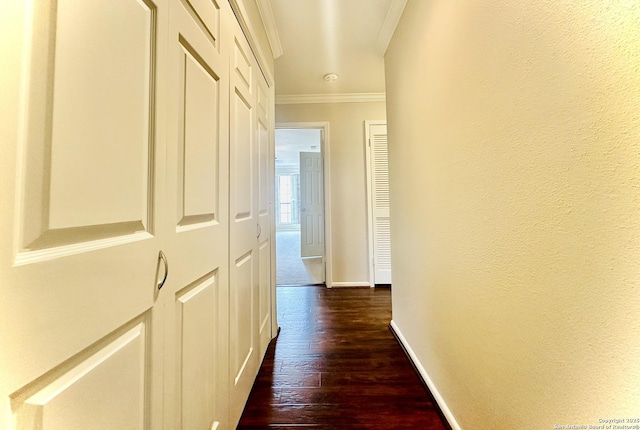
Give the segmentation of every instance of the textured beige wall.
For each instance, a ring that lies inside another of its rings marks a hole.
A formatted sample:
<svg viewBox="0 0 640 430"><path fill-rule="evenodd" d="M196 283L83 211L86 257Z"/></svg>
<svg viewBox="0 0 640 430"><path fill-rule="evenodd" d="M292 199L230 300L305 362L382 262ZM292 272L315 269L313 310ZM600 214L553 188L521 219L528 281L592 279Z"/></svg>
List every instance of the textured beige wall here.
<svg viewBox="0 0 640 430"><path fill-rule="evenodd" d="M331 191L332 251L332 277L334 282L369 283L367 231L366 186L364 132L364 120L385 120L385 102L377 103L353 103L276 105L276 122L329 122Z"/></svg>
<svg viewBox="0 0 640 430"><path fill-rule="evenodd" d="M555 425L596 425L599 419L639 417L640 411L640 1L598 0L524 1L410 0L386 56L387 98L393 227L393 318L462 429L553 429Z"/></svg>

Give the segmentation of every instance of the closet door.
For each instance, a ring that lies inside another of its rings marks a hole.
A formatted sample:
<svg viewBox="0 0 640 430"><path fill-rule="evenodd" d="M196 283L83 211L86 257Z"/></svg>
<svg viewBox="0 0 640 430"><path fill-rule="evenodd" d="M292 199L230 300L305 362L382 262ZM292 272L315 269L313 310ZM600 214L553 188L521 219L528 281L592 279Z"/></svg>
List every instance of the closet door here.
<svg viewBox="0 0 640 430"><path fill-rule="evenodd" d="M157 284L165 272L165 263L158 261L162 233L165 169L165 89L167 6L166 0L45 0L33 2L0 2L0 38L12 42L0 44L2 118L0 125L0 325L0 429L142 429L162 426L162 323L165 311Z"/></svg>
<svg viewBox="0 0 640 430"><path fill-rule="evenodd" d="M168 313L165 320L165 411L166 428L179 429L215 429L228 428L228 249L229 123L228 110L229 88L229 46L231 39L226 30L227 23L233 18L226 0L171 0L171 24L169 48L171 65L169 71L171 78L169 89L171 95L169 116L167 201L171 212L167 227L167 255L173 267L166 287Z"/></svg>
<svg viewBox="0 0 640 430"><path fill-rule="evenodd" d="M259 257L258 286L259 291L258 298L258 336L259 356L263 357L267 347L272 337L271 329L272 289L271 291L273 235L272 237L274 189L274 164L275 156L272 152L272 137L271 132L274 128L271 124L272 119L270 110L271 92L266 80L258 68L256 68L257 90L257 133L256 137L258 150L258 221L259 225L258 248Z"/></svg>
<svg viewBox="0 0 640 430"><path fill-rule="evenodd" d="M370 231L370 238L373 266L373 284L392 284L391 257L389 178L389 172L387 134L387 128L386 124L369 123L367 131L368 135L367 158L367 171L368 179L367 183Z"/></svg>
<svg viewBox="0 0 640 430"><path fill-rule="evenodd" d="M256 108L255 61L240 27L235 24L231 49L230 94L230 191L229 199L230 209L230 297L229 304L230 320L230 403L231 422L237 422L240 416L257 372L259 361L256 339L258 320L257 310L259 261L258 238L261 232L258 219L258 164L255 122L256 118Z"/></svg>

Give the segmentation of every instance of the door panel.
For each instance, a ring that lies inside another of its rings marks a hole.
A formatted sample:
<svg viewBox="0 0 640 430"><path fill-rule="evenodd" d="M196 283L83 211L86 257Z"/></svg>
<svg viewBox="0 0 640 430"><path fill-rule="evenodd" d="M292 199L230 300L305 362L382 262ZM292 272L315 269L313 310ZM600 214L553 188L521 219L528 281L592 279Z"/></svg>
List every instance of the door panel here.
<svg viewBox="0 0 640 430"><path fill-rule="evenodd" d="M210 44L220 51L221 29L221 20L230 18L222 11L218 1L214 0L181 0L185 8L190 14L194 22L198 24L202 30L204 34L209 40Z"/></svg>
<svg viewBox="0 0 640 430"><path fill-rule="evenodd" d="M300 218L301 228L301 257L319 257L324 256L324 195L322 163L322 154L318 152L300 152L300 174L301 214Z"/></svg>
<svg viewBox="0 0 640 430"><path fill-rule="evenodd" d="M228 144L229 50L230 38L225 40L216 23L201 20L208 16L229 19L231 12L226 3L172 0L171 7L170 52L171 70L168 153L171 161L168 165L167 205L172 216L167 218L166 234L167 256L171 263L171 274L162 292L172 299L167 304L169 311L165 318L165 404L175 406L165 408L165 424L171 428L228 428L228 310L229 261L228 256Z"/></svg>
<svg viewBox="0 0 640 430"><path fill-rule="evenodd" d="M175 345L178 358L177 386L179 391L179 420L181 429L198 429L211 428L212 424L219 425L220 421L217 416L222 412L217 409L216 394L218 363L218 356L222 355L218 349L218 334L216 330L218 309L217 272L214 272L180 291L176 295L177 312Z"/></svg>
<svg viewBox="0 0 640 430"><path fill-rule="evenodd" d="M91 353L82 353L42 377L32 385L13 397L11 401L18 429L40 429L77 428L87 429L120 428L143 429L148 419L145 415L145 405L149 397L147 376L145 370L150 365L146 334L148 317L136 321L130 329L103 343L98 350ZM108 387L121 395L103 398L97 388ZM113 378L116 373L119 377Z"/></svg>
<svg viewBox="0 0 640 430"><path fill-rule="evenodd" d="M261 358L264 354L271 339L271 269L272 265L271 256L271 239L265 239L259 243L259 307L258 312L259 330L258 334L259 342L259 354Z"/></svg>
<svg viewBox="0 0 640 430"><path fill-rule="evenodd" d="M257 313L259 256L257 247L260 230L258 215L258 190L256 128L256 96L252 77L256 70L255 61L248 45L239 27L235 26L230 82L230 113L231 117L230 152L230 256L232 263L230 273L230 351L230 419L234 424L238 421L259 366L256 338L258 319Z"/></svg>
<svg viewBox="0 0 640 430"><path fill-rule="evenodd" d="M234 341L235 347L231 352L232 357L231 370L234 384L237 384L242 378L247 365L251 366L251 361L254 356L254 330L253 317L254 311L253 307L254 297L254 275L255 259L253 253L250 252L239 258L235 263L234 272L236 276L233 286L231 308L231 314L236 318L232 318L231 337Z"/></svg>
<svg viewBox="0 0 640 430"><path fill-rule="evenodd" d="M2 45L2 58L21 57L24 61L3 70L2 80L13 88L1 92L1 105L11 106L9 115L25 120L0 123L2 162L0 188L4 209L0 231L3 244L0 256L0 393L10 407L0 408L0 428L13 421L18 429L46 428L148 427L161 419L162 403L161 365L162 331L162 306L157 306L155 276L160 242L157 237L165 170L165 132L156 119L162 115L164 77L157 71L166 65L166 45L161 33L166 32L167 2L126 0L88 2L62 0L0 4L0 16L10 12L16 18L10 27L2 27L2 38L24 34L14 46ZM110 375L120 375L116 382Z"/></svg>
<svg viewBox="0 0 640 430"><path fill-rule="evenodd" d="M240 93L236 89L232 102L232 113L234 116L234 140L236 144L233 148L234 179L232 183L233 188L232 193L235 200L234 215L235 222L243 223L251 223L254 216L253 210L254 206L255 189L253 169L256 167L254 161L255 155L254 153L255 149L253 139L253 107L249 101Z"/></svg>
<svg viewBox="0 0 640 430"><path fill-rule="evenodd" d="M241 33L236 33L235 41L235 45L233 53L233 67L235 72L234 77L238 91L242 87L242 91L246 90L247 94L253 94L252 76L253 74L253 56L244 37ZM241 31L240 29L236 29L236 32Z"/></svg>
<svg viewBox="0 0 640 430"><path fill-rule="evenodd" d="M182 208L178 225L182 226L212 221L218 211L218 167L219 137L218 132L219 110L219 82L217 77L195 50L185 43L181 43L184 53L185 63L183 73L184 90L181 94L183 99L180 104L183 108L184 123L178 153L178 177L181 182L178 187L178 201Z"/></svg>
<svg viewBox="0 0 640 430"><path fill-rule="evenodd" d="M24 174L21 193L23 199L19 263L65 255L78 249L73 244L92 242L89 247L100 248L114 243L106 238L140 239L139 232L149 231L153 191L153 160L156 141L150 133L154 124L156 111L151 93L156 72L152 59L156 51L154 5L131 0L90 2L67 1L37 2L32 12L33 40L29 48L30 64L27 86L25 117L27 125L22 143ZM129 29L125 32L113 25L113 21L119 21Z"/></svg>
<svg viewBox="0 0 640 430"><path fill-rule="evenodd" d="M152 64L153 34L153 6L132 0L114 2L106 0L86 2L68 0L57 2L55 17L56 30L52 42L55 46L55 56L52 60L54 73L51 81L53 94L50 111L50 185L48 221L49 229L62 229L106 225L125 222L147 224L148 164L150 149L149 129L153 119L150 92L155 71Z"/></svg>
<svg viewBox="0 0 640 430"><path fill-rule="evenodd" d="M273 169L274 157L271 157L271 141L269 132L270 116L268 101L269 87L260 73L257 80L257 129L258 163L258 212L259 234L258 254L259 258L258 283L258 318L259 326L258 333L260 358L264 354L271 338L271 293L272 263L271 256L273 239L271 231L273 219L272 210L272 202L274 198L273 190L275 174Z"/></svg>

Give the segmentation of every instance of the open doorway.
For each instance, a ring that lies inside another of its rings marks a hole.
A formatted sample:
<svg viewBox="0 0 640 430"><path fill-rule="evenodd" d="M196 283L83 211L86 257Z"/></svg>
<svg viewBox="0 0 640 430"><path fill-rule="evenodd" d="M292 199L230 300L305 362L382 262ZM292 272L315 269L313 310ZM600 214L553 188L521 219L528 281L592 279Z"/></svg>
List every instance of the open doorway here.
<svg viewBox="0 0 640 430"><path fill-rule="evenodd" d="M324 144L325 129L321 126L297 125L277 125L275 135L276 166L275 170L276 224L276 285L305 285L326 284L326 262L325 217L326 207L325 203Z"/></svg>

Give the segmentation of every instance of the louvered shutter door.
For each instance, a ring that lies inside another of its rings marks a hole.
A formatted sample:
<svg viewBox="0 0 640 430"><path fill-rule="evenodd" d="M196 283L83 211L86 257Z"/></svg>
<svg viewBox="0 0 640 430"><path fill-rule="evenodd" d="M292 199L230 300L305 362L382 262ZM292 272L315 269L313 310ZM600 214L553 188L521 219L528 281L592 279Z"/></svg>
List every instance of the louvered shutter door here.
<svg viewBox="0 0 640 430"><path fill-rule="evenodd" d="M372 125L370 137L371 141L371 167L373 186L372 193L373 219L375 284L391 284L391 260L390 237L389 194L389 173L387 135L386 125Z"/></svg>

